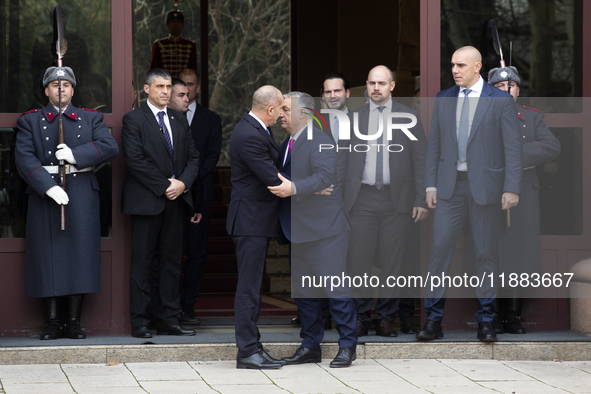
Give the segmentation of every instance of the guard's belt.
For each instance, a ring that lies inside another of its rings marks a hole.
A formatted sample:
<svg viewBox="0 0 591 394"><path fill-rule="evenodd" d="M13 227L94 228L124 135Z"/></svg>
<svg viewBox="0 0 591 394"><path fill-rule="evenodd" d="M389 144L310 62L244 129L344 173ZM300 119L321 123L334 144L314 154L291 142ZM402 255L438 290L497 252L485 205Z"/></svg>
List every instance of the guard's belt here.
<svg viewBox="0 0 591 394"><path fill-rule="evenodd" d="M73 174L79 172L87 172L92 170L92 167L88 167L80 169L77 169L74 165L66 164L65 167L65 174ZM43 168L47 170L50 174L59 174L59 166L43 166Z"/></svg>

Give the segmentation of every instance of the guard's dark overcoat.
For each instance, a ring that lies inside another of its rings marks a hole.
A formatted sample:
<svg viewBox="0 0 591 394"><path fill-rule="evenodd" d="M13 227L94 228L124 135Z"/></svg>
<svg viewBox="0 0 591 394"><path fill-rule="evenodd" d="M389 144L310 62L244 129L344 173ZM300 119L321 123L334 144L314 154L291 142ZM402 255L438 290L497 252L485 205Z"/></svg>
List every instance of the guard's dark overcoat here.
<svg viewBox="0 0 591 394"><path fill-rule="evenodd" d="M516 105L516 109L519 119L519 130L523 145L523 172L521 184L521 191L518 205L510 209L511 221L511 227L502 226L498 241L498 251L499 273L505 272L506 282L509 273L529 273L540 272L541 259L540 242L540 228L539 183L535 167L553 160L560 154L560 144L543 121L543 113L538 110Z"/></svg>
<svg viewBox="0 0 591 394"><path fill-rule="evenodd" d="M31 297L49 297L83 293L95 293L100 291L100 244L99 185L93 171L83 172L66 175L66 191L70 201L66 206L66 231L60 230L60 206L44 193L58 182L58 176L50 174L43 166L58 165L55 153L58 142L58 112L50 103L45 109L31 111L24 114L17 121L18 131L16 143L15 158L18 171L27 184L28 207L26 231L26 294ZM79 170L115 159L119 150L116 141L110 134L103 120L103 115L96 111L79 109L70 104L63 113L65 143L71 148Z"/></svg>

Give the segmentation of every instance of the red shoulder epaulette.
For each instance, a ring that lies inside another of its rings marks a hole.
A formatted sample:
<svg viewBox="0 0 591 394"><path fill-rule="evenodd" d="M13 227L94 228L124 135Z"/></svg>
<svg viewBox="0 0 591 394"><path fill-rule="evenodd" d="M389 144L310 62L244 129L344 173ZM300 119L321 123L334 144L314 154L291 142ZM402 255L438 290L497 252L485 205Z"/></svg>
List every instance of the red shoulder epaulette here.
<svg viewBox="0 0 591 394"><path fill-rule="evenodd" d="M99 113L101 113L100 111L93 109L91 109L81 108L85 111L91 111Z"/></svg>
<svg viewBox="0 0 591 394"><path fill-rule="evenodd" d="M540 110L535 108L524 106L523 107L523 108L535 111L539 113L543 113L544 112Z"/></svg>
<svg viewBox="0 0 591 394"><path fill-rule="evenodd" d="M19 117L21 117L26 114L33 113L37 113L38 111L38 109L34 109L30 110L21 114Z"/></svg>

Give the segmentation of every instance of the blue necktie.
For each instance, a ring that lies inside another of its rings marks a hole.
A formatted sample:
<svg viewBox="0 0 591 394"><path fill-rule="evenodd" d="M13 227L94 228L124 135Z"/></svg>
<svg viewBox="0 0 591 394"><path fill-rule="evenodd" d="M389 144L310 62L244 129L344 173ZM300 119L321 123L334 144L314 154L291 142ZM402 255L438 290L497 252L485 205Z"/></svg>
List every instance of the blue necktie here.
<svg viewBox="0 0 591 394"><path fill-rule="evenodd" d="M378 140L376 167L376 174L375 185L379 190L384 186L383 179L383 155L384 149L388 149L386 147L380 146L384 144L384 135L386 132L384 129ZM381 106L377 108L380 114L378 117L381 117L382 112L385 108L385 106ZM379 124L379 118L378 119L378 126Z"/></svg>
<svg viewBox="0 0 591 394"><path fill-rule="evenodd" d="M463 93L464 93L464 98L461 113L459 126L458 141L458 159L462 162L466 162L466 152L468 143L469 135L469 115L470 111L469 104L469 95L472 89L465 89Z"/></svg>
<svg viewBox="0 0 591 394"><path fill-rule="evenodd" d="M171 138L166 127L165 123L163 118L165 113L164 111L159 111L161 112L158 112L159 121L159 125L161 129L162 130L168 145L170 154L173 159L173 150ZM172 172L172 177L174 177L174 167L173 165Z"/></svg>

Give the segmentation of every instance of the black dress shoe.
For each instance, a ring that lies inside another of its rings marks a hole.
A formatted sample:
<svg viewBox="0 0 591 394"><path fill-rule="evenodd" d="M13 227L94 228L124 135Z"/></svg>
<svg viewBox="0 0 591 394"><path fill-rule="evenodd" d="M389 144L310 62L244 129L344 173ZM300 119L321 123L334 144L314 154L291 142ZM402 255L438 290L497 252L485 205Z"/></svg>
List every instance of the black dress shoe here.
<svg viewBox="0 0 591 394"><path fill-rule="evenodd" d="M54 340L59 338L61 333L61 324L58 322L49 322L51 323L47 324L43 332L40 337L41 340Z"/></svg>
<svg viewBox="0 0 591 394"><path fill-rule="evenodd" d="M248 357L241 358L237 357L237 361L236 366L237 369L277 369L282 367L282 364L268 361L265 358L262 354L263 350Z"/></svg>
<svg viewBox="0 0 591 394"><path fill-rule="evenodd" d="M81 329L79 323L75 322L69 322L65 324L64 332L64 336L67 338L72 339L86 339L86 335L85 334Z"/></svg>
<svg viewBox="0 0 591 394"><path fill-rule="evenodd" d="M368 329L366 325L360 320L358 318L357 323L357 329L358 337L360 337L364 336L368 334Z"/></svg>
<svg viewBox="0 0 591 394"><path fill-rule="evenodd" d="M376 328L376 334L380 336L387 337L397 337L397 333L392 323L386 318L385 318L380 321L375 321L374 324Z"/></svg>
<svg viewBox="0 0 591 394"><path fill-rule="evenodd" d="M399 320L401 320L401 332L407 334L416 334L418 330L414 324L413 319L412 317L403 317Z"/></svg>
<svg viewBox="0 0 591 394"><path fill-rule="evenodd" d="M520 316L515 316L509 315L511 316L508 316L507 320L504 325L504 328L507 333L514 334L525 334L526 332L521 323L521 321Z"/></svg>
<svg viewBox="0 0 591 394"><path fill-rule="evenodd" d="M281 359L280 360L276 359L269 355L269 354L266 350L262 349L262 353L261 354L263 358L267 361L271 363L278 363L282 365L284 365L286 364L285 360Z"/></svg>
<svg viewBox="0 0 591 394"><path fill-rule="evenodd" d="M136 327L132 327L132 333L131 335L136 338L152 338L152 334L151 333L146 326L140 326Z"/></svg>
<svg viewBox="0 0 591 394"><path fill-rule="evenodd" d="M502 319L501 320L500 316L496 315L492 322L491 321L491 325L493 329L496 334L503 334L505 333L504 326Z"/></svg>
<svg viewBox="0 0 591 394"><path fill-rule="evenodd" d="M338 368L349 367L356 358L356 351L353 349L344 348L340 348L336 356L330 364L330 367L334 368Z"/></svg>
<svg viewBox="0 0 591 394"><path fill-rule="evenodd" d="M298 314L296 317L292 318L291 323L291 324L296 325L301 325L301 320Z"/></svg>
<svg viewBox="0 0 591 394"><path fill-rule="evenodd" d="M332 328L332 317L330 316L323 318L324 330L331 330Z"/></svg>
<svg viewBox="0 0 591 394"><path fill-rule="evenodd" d="M440 322L430 320L426 320L423 329L416 334L416 338L422 340L431 340L441 338L444 336Z"/></svg>
<svg viewBox="0 0 591 394"><path fill-rule="evenodd" d="M196 334L195 330L189 329L185 329L179 325L172 325L170 326L164 327L160 327L157 331L156 335L166 335L187 336L191 336Z"/></svg>
<svg viewBox="0 0 591 394"><path fill-rule="evenodd" d="M321 363L321 352L316 351L300 346L296 351L293 356L283 358L287 365L294 365L306 363Z"/></svg>
<svg viewBox="0 0 591 394"><path fill-rule="evenodd" d="M497 336L490 322L480 322L478 328L478 332L477 337L480 341L485 342L496 342L497 340Z"/></svg>
<svg viewBox="0 0 591 394"><path fill-rule="evenodd" d="M192 317L188 315L183 312L181 312L178 317L179 324L180 323L182 323L194 325L199 325L202 323L201 319L196 317Z"/></svg>

